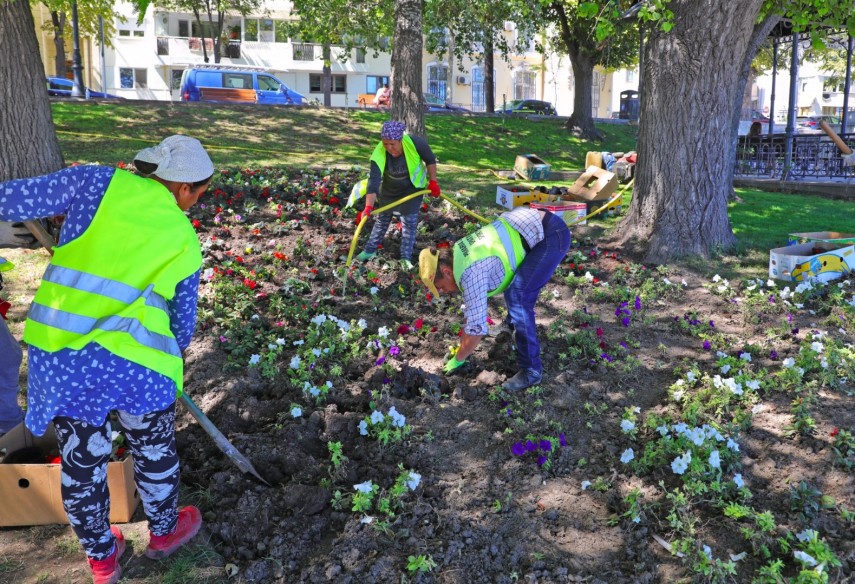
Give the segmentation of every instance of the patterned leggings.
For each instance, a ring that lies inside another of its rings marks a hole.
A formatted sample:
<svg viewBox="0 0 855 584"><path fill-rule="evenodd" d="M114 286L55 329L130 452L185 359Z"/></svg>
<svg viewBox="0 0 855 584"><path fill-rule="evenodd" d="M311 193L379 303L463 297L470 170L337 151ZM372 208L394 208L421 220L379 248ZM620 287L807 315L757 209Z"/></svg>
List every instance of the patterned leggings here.
<svg viewBox="0 0 855 584"><path fill-rule="evenodd" d="M402 237L400 247L400 259L407 260L411 260L417 233L419 214L417 212L412 214L402 215L401 218L403 224ZM392 212L387 212L377 216L368 241L364 250L369 253L375 253L382 242L392 220Z"/></svg>
<svg viewBox="0 0 855 584"><path fill-rule="evenodd" d="M109 515L109 496L107 484L107 466L112 450L112 435L109 420L99 427L66 417L56 417L54 421L61 454L62 480L61 491L64 507L71 525L90 559L100 560L108 558L114 551L115 539L110 530ZM136 484L148 519L151 533L160 536L172 533L177 525L177 503L179 479L179 466L174 433L175 403L165 410L136 416L119 410L118 418L133 457Z"/></svg>

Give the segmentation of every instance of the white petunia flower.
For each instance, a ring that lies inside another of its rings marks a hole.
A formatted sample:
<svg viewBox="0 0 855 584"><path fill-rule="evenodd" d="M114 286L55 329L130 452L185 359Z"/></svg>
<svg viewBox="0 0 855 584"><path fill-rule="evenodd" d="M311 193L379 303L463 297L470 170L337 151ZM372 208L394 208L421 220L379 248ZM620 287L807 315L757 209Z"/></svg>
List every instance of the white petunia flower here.
<svg viewBox="0 0 855 584"><path fill-rule="evenodd" d="M367 328L367 323L364 318L360 318L357 323L357 327L361 329L363 329Z"/></svg>
<svg viewBox="0 0 855 584"><path fill-rule="evenodd" d="M824 349L824 347L823 343L819 342L812 342L811 347L812 350L818 353L822 353Z"/></svg>
<svg viewBox="0 0 855 584"><path fill-rule="evenodd" d="M739 354L739 358L744 361L749 362L751 362L752 358L750 354L751 353L744 352Z"/></svg>
<svg viewBox="0 0 855 584"><path fill-rule="evenodd" d="M667 436L669 432L668 428L666 425L662 425L658 427L657 426L656 430L662 437Z"/></svg>
<svg viewBox="0 0 855 584"><path fill-rule="evenodd" d="M723 374L727 374L731 369L731 365L727 364L724 364L720 369L721 373Z"/></svg>
<svg viewBox="0 0 855 584"><path fill-rule="evenodd" d="M591 485L591 481L587 480L585 480L581 482L581 487L583 491L590 487Z"/></svg>
<svg viewBox="0 0 855 584"><path fill-rule="evenodd" d="M739 444L731 438L728 438L727 443L727 448L734 452L739 452Z"/></svg>
<svg viewBox="0 0 855 584"><path fill-rule="evenodd" d="M708 462L712 468L720 469L720 454L718 450L713 450L709 456Z"/></svg>
<svg viewBox="0 0 855 584"><path fill-rule="evenodd" d="M671 464L672 470L675 474L682 475L687 470L692 458L691 451L685 451L684 454L674 459Z"/></svg>
<svg viewBox="0 0 855 584"><path fill-rule="evenodd" d="M371 493L373 489L373 485L370 480L359 484L354 485L353 487L356 491L364 493Z"/></svg>
<svg viewBox="0 0 855 584"><path fill-rule="evenodd" d="M697 380L697 376L695 372L690 370L686 373L686 377L689 382L692 383Z"/></svg>
<svg viewBox="0 0 855 584"><path fill-rule="evenodd" d="M717 282L721 281L722 278L717 274L712 278L712 282Z"/></svg>
<svg viewBox="0 0 855 584"><path fill-rule="evenodd" d="M408 479L406 482L410 490L414 491L419 485L421 481L421 475L417 473L410 471Z"/></svg>
<svg viewBox="0 0 855 584"><path fill-rule="evenodd" d="M369 434L367 429L368 425L366 421L362 420L358 425L359 433L364 436Z"/></svg>
<svg viewBox="0 0 855 584"><path fill-rule="evenodd" d="M738 488L743 488L745 483L741 474L735 474L733 478L733 482L736 484Z"/></svg>
<svg viewBox="0 0 855 584"><path fill-rule="evenodd" d="M632 448L627 448L620 457L620 461L625 464L629 463L629 462L635 458L634 453Z"/></svg>
<svg viewBox="0 0 855 584"><path fill-rule="evenodd" d="M817 531L810 529L806 529L796 535L797 539L802 542L807 542L813 540L817 535Z"/></svg>
<svg viewBox="0 0 855 584"><path fill-rule="evenodd" d="M790 368L794 366L795 362L794 358L790 357L787 358L782 361L782 366L785 368Z"/></svg>
<svg viewBox="0 0 855 584"><path fill-rule="evenodd" d="M590 272L586 272L584 277L588 282L592 282L594 278L594 277Z"/></svg>
<svg viewBox="0 0 855 584"><path fill-rule="evenodd" d="M249 360L249 365L255 365L259 363L261 358L259 354L252 354Z"/></svg>
<svg viewBox="0 0 855 584"><path fill-rule="evenodd" d="M377 294L379 290L379 288L375 286L373 286L369 289L369 293L373 296Z"/></svg>
<svg viewBox="0 0 855 584"><path fill-rule="evenodd" d="M298 418L302 416L302 410L299 406L295 406L291 408L290 413L293 418Z"/></svg>
<svg viewBox="0 0 855 584"><path fill-rule="evenodd" d="M804 564L808 566L813 566L817 565L817 560L805 552L801 551L802 550L794 551L794 557L798 560Z"/></svg>
<svg viewBox="0 0 855 584"><path fill-rule="evenodd" d="M623 432L626 433L630 432L635 429L635 423L630 420L625 419L621 421L620 426Z"/></svg>
<svg viewBox="0 0 855 584"><path fill-rule="evenodd" d="M300 346L304 344L305 342L305 341L301 339L293 342L293 345L296 346Z"/></svg>
<svg viewBox="0 0 855 584"><path fill-rule="evenodd" d="M293 369L298 369L300 366L302 360L301 359L299 355L296 355L291 359L290 364L290 368Z"/></svg>
<svg viewBox="0 0 855 584"><path fill-rule="evenodd" d="M370 417L370 421L372 424L376 424L381 423L384 419L384 415L379 411L378 410L374 410L371 415Z"/></svg>
<svg viewBox="0 0 855 584"><path fill-rule="evenodd" d="M760 386L760 382L757 380L748 380L750 381L746 381L745 386L750 389L755 391L759 390Z"/></svg>
<svg viewBox="0 0 855 584"><path fill-rule="evenodd" d="M378 336L382 338L387 338L389 334L389 330L388 327L380 327L378 330Z"/></svg>

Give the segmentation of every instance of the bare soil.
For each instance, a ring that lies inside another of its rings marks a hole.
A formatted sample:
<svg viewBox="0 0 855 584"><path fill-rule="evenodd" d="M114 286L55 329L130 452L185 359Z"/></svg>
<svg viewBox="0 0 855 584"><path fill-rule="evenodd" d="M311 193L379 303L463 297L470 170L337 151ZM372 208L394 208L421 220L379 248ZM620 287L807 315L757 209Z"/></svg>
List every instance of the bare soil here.
<svg viewBox="0 0 855 584"><path fill-rule="evenodd" d="M541 389L516 395L499 388L516 370L512 343L506 334L485 338L462 372L446 378L441 369L460 317L457 300L431 305L411 273L397 266L398 236L392 228L380 255L367 265L356 265L345 287L338 277L354 233L353 213L338 214L355 176L295 174L273 181L245 175L212 187L213 194L191 213L202 241L207 243L206 268L218 267L218 278L242 279L252 269L257 284L234 304L250 302L262 332L280 325L288 343L279 360L280 374L270 379L248 364L249 351L223 340L223 299L209 282L202 284L199 327L186 357L187 392L272 486L265 486L233 466L186 411L180 417L177 433L182 464L182 501L201 507L206 524L192 547L178 558L155 563L142 556L148 536L141 508L131 524L122 526L130 545L123 562L126 582L356 583L369 582L578 582L607 583L704 581L653 537L668 541L673 534L664 510L664 488L673 488L675 476L665 469L640 477L619 460L626 447L639 446L618 427L626 407L661 412L671 407L668 389L688 362L713 371L715 355L673 324L688 313L715 322L731 356L751 345L765 351L754 356L772 371L798 348L799 335L769 335L785 315L709 293L709 278L685 266L667 266L667 277L679 290L650 301L630 327L623 326L612 301L603 302L602 285L567 281L567 275L591 273L601 282L614 282L640 270L641 262L601 239L587 239L593 227L575 227L571 254L542 293L537 313L546 369ZM754 495L753 507L772 511L779 530L818 529L843 564L829 572L831 582L852 581L855 569L855 531L838 510L855 508L853 473L834 465L832 429L855 428L852 392L823 387L811 412L816 424L814 435L786 435L793 395L763 393L741 438L738 468ZM293 345L317 313L367 322L366 335L388 326L400 355L363 350L359 358L345 362L324 403L313 404L287 374ZM91 582L84 556L67 525L0 529L0 582ZM700 510L695 538L719 558L749 550L730 582L749 582L760 564L730 520L713 508ZM421 474L422 481L393 518L372 511L373 524L349 507L355 485L369 479L388 490L401 466ZM456 210L429 200L416 250L463 235L467 220ZM414 431L402 441L383 445L360 434L358 425L374 407L402 412ZM835 502L806 517L792 506L792 488L804 480ZM549 463L539 467L535 455L515 456L510 449L517 442L562 434L567 446L555 443ZM626 519L624 497L638 487L647 506L638 523ZM793 312L795 329L831 329L808 308ZM580 331L602 329L600 345L577 354ZM407 570L409 556L429 556L437 565L421 575ZM328 448L330 442L341 442L347 461L334 469ZM504 310L500 300L491 305L492 320L499 323ZM846 323L828 333L852 341ZM791 557L783 573L792 578L796 573ZM302 417L290 416L292 404L302 405ZM334 492L345 494L345 505L336 504ZM241 270L227 271L240 255ZM614 363L606 363L600 353L613 354ZM288 259L271 261L274 250Z"/></svg>

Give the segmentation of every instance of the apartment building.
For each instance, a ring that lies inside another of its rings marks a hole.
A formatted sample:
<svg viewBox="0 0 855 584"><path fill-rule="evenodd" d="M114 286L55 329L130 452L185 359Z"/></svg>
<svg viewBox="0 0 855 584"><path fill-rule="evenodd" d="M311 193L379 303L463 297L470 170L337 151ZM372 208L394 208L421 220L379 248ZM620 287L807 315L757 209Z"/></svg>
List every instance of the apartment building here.
<svg viewBox="0 0 855 584"><path fill-rule="evenodd" d="M101 54L99 39L80 39L85 85L130 99L177 100L181 74L187 67L214 61L215 45L209 37L207 23L199 24L192 13L173 12L150 6L142 22L138 25L131 4L118 3L115 10L126 18L115 22L117 34ZM265 3L258 16L226 15L219 49L221 65L263 67L309 99L321 99L322 45L288 37L285 25L291 18L290 1L272 0ZM356 106L358 94L373 93L389 80L391 69L391 53L356 49L345 55L340 47L332 47L332 106ZM425 91L476 111L484 109L483 67L470 58L458 64L449 55L438 56L425 53L423 59L423 86ZM501 103L501 97L541 99L543 94L542 72L539 66L543 59L532 48L526 55L513 55L509 64L497 58L495 70L497 103ZM52 33L41 30L41 23L51 20L45 5L37 4L33 9L46 75L55 74L55 49ZM517 33L509 22L504 33L511 37ZM67 60L71 59L71 46L67 50Z"/></svg>

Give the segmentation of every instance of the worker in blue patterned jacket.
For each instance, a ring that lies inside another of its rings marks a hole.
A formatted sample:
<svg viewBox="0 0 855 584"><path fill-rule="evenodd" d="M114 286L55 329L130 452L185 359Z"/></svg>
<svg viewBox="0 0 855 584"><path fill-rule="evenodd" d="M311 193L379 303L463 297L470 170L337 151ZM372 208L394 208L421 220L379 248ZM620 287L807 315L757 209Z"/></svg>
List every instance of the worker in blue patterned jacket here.
<svg viewBox="0 0 855 584"><path fill-rule="evenodd" d="M497 220L455 243L450 257L432 248L423 249L419 257L419 273L422 281L434 295L462 292L466 322L458 351L445 365L445 372L450 373L462 366L487 333L487 297L503 292L507 306L509 324L513 327L519 371L502 385L507 391L519 391L540 383L543 369L536 329L534 306L540 293L569 249L571 237L568 227L560 217L547 211L519 207L501 215Z"/></svg>
<svg viewBox="0 0 855 584"><path fill-rule="evenodd" d="M103 166L75 166L44 176L0 182L0 220L23 221L58 215L66 216L53 257L31 304L23 338L29 345L27 427L40 436L52 421L61 451L63 505L71 525L86 552L95 584L113 584L121 578L119 559L125 547L121 530L109 525L109 496L105 471L113 448L109 413L115 410L134 459L135 480L149 521L150 539L145 554L152 559L165 558L196 535L201 525L201 513L192 505L178 510L179 465L174 434L175 400L183 385L183 351L189 344L194 330L201 257L199 240L185 213L208 188L215 168L199 140L176 135L138 153L134 164L146 177Z"/></svg>

